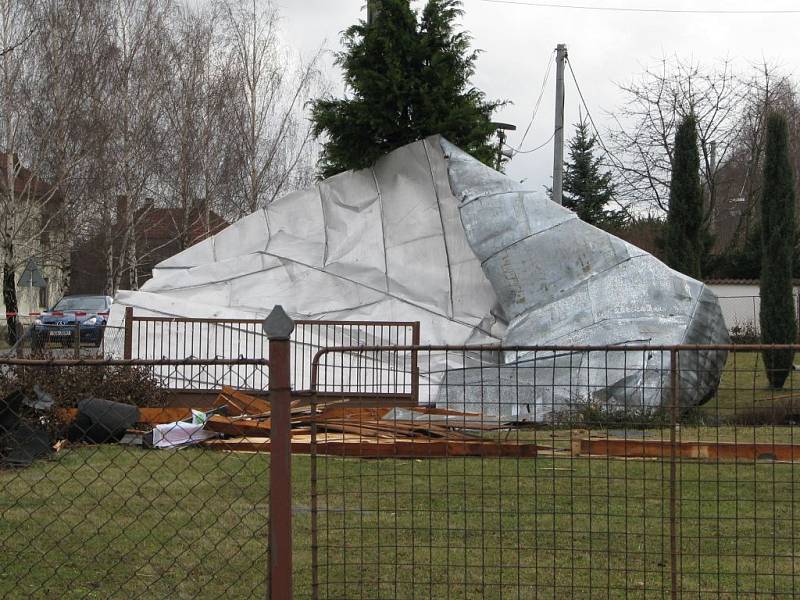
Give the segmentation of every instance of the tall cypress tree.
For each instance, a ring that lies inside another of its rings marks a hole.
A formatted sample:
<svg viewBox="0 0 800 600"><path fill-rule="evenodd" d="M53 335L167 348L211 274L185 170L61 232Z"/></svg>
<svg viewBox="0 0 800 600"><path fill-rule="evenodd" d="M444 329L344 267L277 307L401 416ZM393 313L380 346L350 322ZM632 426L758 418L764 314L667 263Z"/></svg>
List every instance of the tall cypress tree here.
<svg viewBox="0 0 800 600"><path fill-rule="evenodd" d="M602 227L623 225L624 217L619 213L606 208L613 198L614 190L610 172L600 173L601 159L593 154L598 139L590 133L587 121L582 119L576 126L575 135L569 145L570 160L565 163L563 205L575 211L579 218L588 223Z"/></svg>
<svg viewBox="0 0 800 600"><path fill-rule="evenodd" d="M760 311L761 341L766 344L786 344L795 342L797 329L792 286L792 264L795 233L794 205L795 201L794 178L789 154L788 127L784 114L772 113L767 118L767 124L761 205L761 239L762 249L760 287L761 306ZM767 350L762 353L769 384L774 388L782 387L792 367L794 354L791 350Z"/></svg>
<svg viewBox="0 0 800 600"><path fill-rule="evenodd" d="M701 277L701 259L704 247L703 238L703 195L700 179L700 164L696 130L696 119L692 116L687 116L681 122L676 132L673 155L668 215L664 242L665 260L669 266L685 274L698 279Z"/></svg>
<svg viewBox="0 0 800 600"><path fill-rule="evenodd" d="M462 13L459 0L428 0L420 17L410 7L409 0L381 0L372 23L361 21L346 30L342 39L345 50L337 55L337 63L342 67L349 96L342 99L324 98L312 102L312 118L315 136L326 136L319 165L322 176L326 177L341 171L369 166L379 157L395 148L432 134L439 133L486 164L491 163L496 149L489 142L494 130L490 116L501 103L486 101L484 94L470 85L478 52L470 49L470 37L465 32L456 30L454 22Z"/></svg>

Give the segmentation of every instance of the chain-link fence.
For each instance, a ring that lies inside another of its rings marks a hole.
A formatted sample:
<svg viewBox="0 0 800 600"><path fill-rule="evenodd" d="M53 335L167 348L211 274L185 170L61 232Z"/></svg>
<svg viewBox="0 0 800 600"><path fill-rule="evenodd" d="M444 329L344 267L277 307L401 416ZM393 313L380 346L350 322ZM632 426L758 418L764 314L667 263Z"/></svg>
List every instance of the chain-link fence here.
<svg viewBox="0 0 800 600"><path fill-rule="evenodd" d="M292 389L293 324L281 314L273 322L268 358L127 360L65 357L5 358L0 363L0 597L50 598L221 597L340 598L800 598L800 512L795 509L800 493L797 375L791 362L797 347L731 346L697 347L440 347L401 345L332 347L316 352L310 390ZM210 374L245 367L269 368L269 390L235 389L222 376L211 388L176 390L165 387L160 369L206 367ZM763 357L785 369L767 378Z"/></svg>
<svg viewBox="0 0 800 600"><path fill-rule="evenodd" d="M0 597L9 598L230 598L265 597L268 556L269 456L229 452L214 446L223 434L236 435L237 413L269 413L269 403L255 395L237 398L235 389L195 400L196 411L182 406L163 388L154 370L172 367L218 368L264 367L264 360L168 361L75 360L50 357L43 359L0 359Z"/></svg>
<svg viewBox="0 0 800 600"><path fill-rule="evenodd" d="M758 343L760 334L760 313L761 301L759 295L750 295L732 294L723 288L714 290L718 297L718 302L730 331L732 340L741 343ZM800 319L800 291L795 291L793 298L795 309L795 313Z"/></svg>

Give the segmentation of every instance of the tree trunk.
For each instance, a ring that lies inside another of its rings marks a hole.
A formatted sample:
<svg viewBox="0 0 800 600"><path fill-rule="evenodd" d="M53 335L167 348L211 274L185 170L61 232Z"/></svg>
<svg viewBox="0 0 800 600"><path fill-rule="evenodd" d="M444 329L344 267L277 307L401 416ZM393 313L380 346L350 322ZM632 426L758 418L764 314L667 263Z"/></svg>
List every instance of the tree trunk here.
<svg viewBox="0 0 800 600"><path fill-rule="evenodd" d="M61 275L61 295L65 296L70 294L72 270L71 267L72 262L71 257L71 249L66 247L61 258L59 268ZM45 304L50 304L49 295Z"/></svg>
<svg viewBox="0 0 800 600"><path fill-rule="evenodd" d="M128 254L129 282L130 289L134 291L138 290L138 261L135 232L134 231L129 240L127 256Z"/></svg>
<svg viewBox="0 0 800 600"><path fill-rule="evenodd" d="M16 314L18 310L18 305L14 266L13 265L13 256L14 251L13 244L10 240L6 240L3 246L3 297L6 311L7 337L9 344L13 345L18 341L17 330L18 320Z"/></svg>
<svg viewBox="0 0 800 600"><path fill-rule="evenodd" d="M106 295L113 296L116 291L115 287L114 268L113 244L109 244L107 248L106 263L106 280L105 291Z"/></svg>

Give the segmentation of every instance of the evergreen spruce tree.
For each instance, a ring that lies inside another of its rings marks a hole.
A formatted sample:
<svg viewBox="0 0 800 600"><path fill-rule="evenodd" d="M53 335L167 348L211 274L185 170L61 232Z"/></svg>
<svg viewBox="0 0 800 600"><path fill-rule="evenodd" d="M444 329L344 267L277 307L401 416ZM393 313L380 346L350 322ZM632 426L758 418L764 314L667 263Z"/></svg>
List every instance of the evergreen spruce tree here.
<svg viewBox="0 0 800 600"><path fill-rule="evenodd" d="M766 344L787 344L795 342L797 328L792 286L792 264L795 233L794 206L795 202L794 179L789 153L788 126L784 115L772 113L767 117L767 124L761 205L761 265L760 288L761 305L760 312L761 341ZM762 353L769 384L774 388L782 387L793 366L793 352L789 350L767 350Z"/></svg>
<svg viewBox="0 0 800 600"><path fill-rule="evenodd" d="M367 167L382 155L398 147L437 132L485 163L491 164L496 151L489 141L494 131L490 116L501 103L486 101L484 94L470 85L478 52L470 49L470 38L465 32L456 30L454 22L462 13L459 0L428 0L420 17L410 7L409 0L380 0L380 8L371 24L361 21L347 29L343 36L344 51L337 55L337 62L343 69L348 96L342 99L324 98L312 102L311 112L315 136L326 136L319 167L323 178L344 170Z"/></svg>
<svg viewBox="0 0 800 600"><path fill-rule="evenodd" d="M594 149L598 139L590 133L586 120L582 119L576 126L575 137L570 141L569 148L570 161L565 164L562 204L574 211L582 221L601 227L620 226L624 223L623 215L619 212L607 210L606 206L613 200L614 190L610 172L600 173L601 158L594 156Z"/></svg>
<svg viewBox="0 0 800 600"><path fill-rule="evenodd" d="M676 133L673 154L668 215L664 242L665 262L674 269L697 279L701 279L701 260L704 249L703 216L703 195L700 179L700 165L696 129L696 119L692 116L687 116L680 123Z"/></svg>

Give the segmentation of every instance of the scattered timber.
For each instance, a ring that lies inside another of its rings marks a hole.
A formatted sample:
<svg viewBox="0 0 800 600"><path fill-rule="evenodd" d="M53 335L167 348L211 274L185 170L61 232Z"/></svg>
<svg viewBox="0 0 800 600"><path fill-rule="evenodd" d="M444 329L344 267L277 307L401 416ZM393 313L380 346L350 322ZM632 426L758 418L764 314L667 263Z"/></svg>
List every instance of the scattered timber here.
<svg viewBox="0 0 800 600"><path fill-rule="evenodd" d="M503 423L483 418L480 414L421 407L403 408L415 418L393 418L390 408L357 407L341 402L313 405L296 399L290 407L292 433L291 442L293 452L299 454L315 453L358 457L384 457L407 458L460 456L535 457L539 448L534 444L518 443L481 438L484 432L504 429ZM225 387L215 402L215 407L225 407L227 414L210 416L205 428L229 437L205 441L204 447L227 451L266 452L270 450L271 409L268 402Z"/></svg>
<svg viewBox="0 0 800 600"><path fill-rule="evenodd" d="M573 441L572 451L574 456L601 456L635 458L670 458L695 459L717 461L755 461L760 460L783 461L800 461L800 444L770 443L722 442L688 441L676 441L674 445L668 440L641 440L602 438L581 438Z"/></svg>
<svg viewBox="0 0 800 600"><path fill-rule="evenodd" d="M538 446L531 444L502 443L491 441L468 441L429 439L396 439L372 438L351 434L319 434L314 438L309 434L293 435L291 443L292 454L310 454L313 450L316 454L368 458L435 458L458 457L533 457L537 455ZM240 437L227 440L210 440L203 443L205 447L225 451L270 452L270 439L261 437Z"/></svg>

